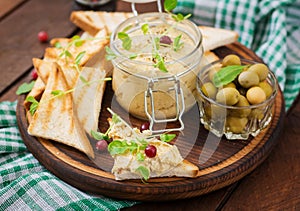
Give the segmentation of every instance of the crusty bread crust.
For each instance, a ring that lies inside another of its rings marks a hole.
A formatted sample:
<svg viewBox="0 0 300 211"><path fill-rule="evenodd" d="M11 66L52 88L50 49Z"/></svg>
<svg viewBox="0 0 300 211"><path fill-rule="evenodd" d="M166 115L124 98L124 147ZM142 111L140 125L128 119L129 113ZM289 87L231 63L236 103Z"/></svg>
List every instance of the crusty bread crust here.
<svg viewBox="0 0 300 211"><path fill-rule="evenodd" d="M120 12L114 12L92 11L73 11L71 14L70 19L73 23L83 30L87 32L91 35L94 36L101 30L106 30L106 33L109 35L121 22L130 17L134 15L132 13Z"/></svg>
<svg viewBox="0 0 300 211"><path fill-rule="evenodd" d="M74 11L73 13L72 11L70 18L71 22L72 22L84 31L85 31L92 35L92 36L96 35L101 28L98 26L94 24L93 19L90 18L88 11L85 12L81 11ZM90 10L89 12L91 12Z"/></svg>
<svg viewBox="0 0 300 211"><path fill-rule="evenodd" d="M237 41L238 37L238 33L234 31L226 29L217 28L205 26L199 26L200 31L202 32L203 40L203 45L204 51L209 51L214 49Z"/></svg>
<svg viewBox="0 0 300 211"><path fill-rule="evenodd" d="M197 177L199 170L199 168L195 165L187 160L183 160L180 164L175 167L174 167L167 172L168 173L160 174L155 174L152 172L151 171L150 178L172 177L182 177L193 178ZM117 180L124 180L137 179L141 179L141 177L139 174L135 173L132 172L126 169L120 169L120 171L114 173L116 181Z"/></svg>
<svg viewBox="0 0 300 211"><path fill-rule="evenodd" d="M77 149L85 153L90 157L94 157L94 152L92 147L86 137L82 136L82 132L78 126L77 119L73 114L72 99L72 94L67 94L62 97L53 98L52 91L57 90L67 91L69 88L66 82L65 77L63 73L56 63L53 63L52 67L53 69L50 73L45 89L38 107L31 120L28 129L28 133L31 135L48 139L52 140L68 145Z"/></svg>

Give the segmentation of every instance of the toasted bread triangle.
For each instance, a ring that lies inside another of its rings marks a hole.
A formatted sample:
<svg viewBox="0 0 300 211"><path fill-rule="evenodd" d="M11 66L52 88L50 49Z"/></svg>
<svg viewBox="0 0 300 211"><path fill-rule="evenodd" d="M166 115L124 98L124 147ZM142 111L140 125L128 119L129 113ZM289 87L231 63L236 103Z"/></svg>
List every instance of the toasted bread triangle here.
<svg viewBox="0 0 300 211"><path fill-rule="evenodd" d="M92 147L90 144L88 139L84 136L77 119L74 115L72 99L72 94L70 93L57 97L53 97L52 91L55 90L67 91L70 88L67 84L63 73L56 63L53 64L56 64L52 66L53 70L51 71L47 82L46 87L41 99L38 107L31 120L30 124L28 128L28 133L31 135L44 138L62 143L68 145L77 149L83 152L89 156L93 158L94 154Z"/></svg>
<svg viewBox="0 0 300 211"><path fill-rule="evenodd" d="M238 35L238 33L234 31L226 29L217 28L205 26L199 26L200 31L202 32L203 38L203 45L204 51L209 51L217 48L234 42L237 41Z"/></svg>
<svg viewBox="0 0 300 211"><path fill-rule="evenodd" d="M117 26L117 25L128 18L133 16L133 14L132 13L120 12L114 12L92 11L73 11L71 14L70 19L72 22L83 30L94 36L95 35L101 30L105 30L108 36Z"/></svg>
<svg viewBox="0 0 300 211"><path fill-rule="evenodd" d="M94 36L101 31L105 30L108 36L121 22L134 15L132 13L120 12L113 12L91 11L73 11L70 18L72 22L86 32ZM199 26L200 31L202 32L203 38L203 43L204 51L209 51L221 46L229 44L233 42L237 41L238 36L237 32L231 30L205 26Z"/></svg>
<svg viewBox="0 0 300 211"><path fill-rule="evenodd" d="M91 83L89 85L85 85L83 81L79 79L76 84L75 90L73 94L73 102L76 107L76 114L81 125L82 125L86 132L90 134L91 130L97 131L98 125L98 121L101 109L101 104L104 92L106 82L104 81L106 74L106 72L98 68L99 69L88 67L84 67L81 72L81 78Z"/></svg>

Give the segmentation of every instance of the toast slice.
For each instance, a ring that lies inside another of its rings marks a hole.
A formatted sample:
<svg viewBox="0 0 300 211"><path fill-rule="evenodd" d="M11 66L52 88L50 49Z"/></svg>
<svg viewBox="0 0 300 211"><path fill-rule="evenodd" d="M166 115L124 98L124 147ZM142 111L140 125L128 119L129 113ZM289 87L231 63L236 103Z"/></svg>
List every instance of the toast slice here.
<svg viewBox="0 0 300 211"><path fill-rule="evenodd" d="M38 58L32 58L33 62L35 69L36 69L39 76L44 83L44 84L48 84L47 83L49 76L53 70L53 66L60 68L63 73L65 77L66 82L69 87L74 87L78 78L79 73L74 66L70 65L66 65L65 63L60 64L62 65L57 65L55 62L47 60L43 60Z"/></svg>
<svg viewBox="0 0 300 211"><path fill-rule="evenodd" d="M46 86L45 90L38 105L37 109L31 119L28 129L28 133L33 136L40 137L52 140L68 145L77 149L83 152L89 156L93 158L94 156L94 152L91 145L89 141L84 134L81 128L77 119L73 114L74 113L73 109L72 94L68 93L61 96L53 97L52 91L56 90L60 90L66 92L70 88L67 84L65 77L63 73L56 63L53 64L56 64L52 66L53 69L50 73Z"/></svg>
<svg viewBox="0 0 300 211"><path fill-rule="evenodd" d="M91 11L75 11L71 14L70 18L72 22L84 31L92 35L96 35L99 31L104 30L106 31L108 36L121 22L122 22L128 18L133 16L133 13L119 12L113 12ZM202 33L203 37L203 41L204 51L209 51L221 46L229 44L233 42L237 41L238 36L237 32L231 30L211 27L205 26L199 26L199 28Z"/></svg>
<svg viewBox="0 0 300 211"><path fill-rule="evenodd" d="M149 178L164 177L196 177L198 173L199 169L197 166L186 160L182 157L176 145L172 145L168 143L161 141L156 138L148 138L151 132L146 130L142 133L136 128L131 128L122 120L116 123L115 123L109 118L110 130L108 134L110 138L121 140L122 142L126 142L129 140L136 140L139 144L138 140L142 140L148 143L146 145L153 145L156 149L156 153L155 157L150 158L145 155L143 160L138 159L137 154L129 151L121 154L115 154L111 156L114 158L114 164L112 170L116 180L141 179L142 177L140 173L137 169L141 166L149 170Z"/></svg>
<svg viewBox="0 0 300 211"><path fill-rule="evenodd" d="M212 62L216 61L220 59L214 52L210 51L205 51L207 52L204 52L203 56L202 56L200 64L201 64L201 67L203 67L208 64Z"/></svg>
<svg viewBox="0 0 300 211"><path fill-rule="evenodd" d="M53 47L48 47L45 51L44 60L51 61L56 61L60 65L73 65L77 63L80 66L92 66L91 60L93 60L95 56L97 60L98 54L102 51L104 46L108 45L109 41L104 37L100 38L99 37L91 39L84 39L80 40L80 44L76 46L76 42L71 38L70 39L66 38L56 38L51 40L51 44L55 46L55 43L60 43L61 48ZM81 54L83 55L79 62L76 62L76 58ZM68 54L64 54L64 52L68 52Z"/></svg>
<svg viewBox="0 0 300 211"><path fill-rule="evenodd" d="M180 154L178 148L174 145L169 144L156 139L152 139L148 143L156 147L157 153L154 158L150 158L146 157L142 162L138 160L135 155L128 153L114 156L114 165L112 169L112 173L114 174L116 180L138 179L142 178L141 177L140 173L136 171L139 167L139 166L143 166L149 169L150 173L150 178L165 177L174 177L172 176L181 177L196 177L199 170L198 167L188 161L183 159Z"/></svg>
<svg viewBox="0 0 300 211"><path fill-rule="evenodd" d="M217 48L234 42L237 41L238 37L238 33L234 31L226 29L217 28L205 26L199 26L200 31L202 32L203 38L203 47L205 52L208 51L212 50Z"/></svg>
<svg viewBox="0 0 300 211"><path fill-rule="evenodd" d="M32 60L34 68L35 68L39 77L45 85L47 83L50 73L53 69L53 62L49 61L47 61L37 58L33 58Z"/></svg>
<svg viewBox="0 0 300 211"><path fill-rule="evenodd" d="M81 72L80 77L84 78L85 82L81 80L77 80L77 81L73 95L73 102L75 113L80 123L83 127L86 133L90 134L91 130L97 131L98 125L98 121L101 109L101 105L103 96L105 89L106 83L105 79L106 75L106 72L98 68L99 69L88 67L84 67ZM90 84L85 84L87 82Z"/></svg>
<svg viewBox="0 0 300 211"><path fill-rule="evenodd" d="M33 87L30 92L29 92L27 96L31 96L35 98L38 102L39 101L45 89L45 85L41 78L39 77L38 77L35 82ZM25 100L23 104L26 109L29 110L30 108L31 103Z"/></svg>
<svg viewBox="0 0 300 211"><path fill-rule="evenodd" d="M128 18L133 16L133 14L132 13L120 12L113 12L93 11L73 11L71 14L70 18L71 22L72 22L84 31L88 32L90 35L94 36L101 30L105 30L108 36L121 22L122 22Z"/></svg>

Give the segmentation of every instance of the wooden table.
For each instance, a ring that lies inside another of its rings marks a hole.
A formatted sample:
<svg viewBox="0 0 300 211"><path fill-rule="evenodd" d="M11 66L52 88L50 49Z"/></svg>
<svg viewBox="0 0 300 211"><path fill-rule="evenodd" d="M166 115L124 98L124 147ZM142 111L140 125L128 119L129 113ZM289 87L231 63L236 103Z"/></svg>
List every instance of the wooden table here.
<svg viewBox="0 0 300 211"><path fill-rule="evenodd" d="M250 174L238 182L230 186L197 198L167 202L159 202L143 203L127 209L129 210L162 210L170 208L173 210L214 210L218 209L227 210L249 209L250 210L300 210L300 204L300 132L299 128L300 122L300 102L298 99L291 109L287 112L283 131L275 148L266 160ZM50 1L42 0L0 0L0 68L1 73L0 82L0 101L8 100L13 101L17 99L15 92L18 86L25 81L30 80L30 73L32 69L32 57L42 57L45 49L49 43L40 43L37 38L38 31L46 30L50 38L59 37L70 37L80 31L69 21L70 12L75 9L83 9L70 0L54 0ZM130 11L130 7L127 3L116 1L102 8L111 11ZM137 9L143 11L155 11L157 6L153 5L138 7Z"/></svg>

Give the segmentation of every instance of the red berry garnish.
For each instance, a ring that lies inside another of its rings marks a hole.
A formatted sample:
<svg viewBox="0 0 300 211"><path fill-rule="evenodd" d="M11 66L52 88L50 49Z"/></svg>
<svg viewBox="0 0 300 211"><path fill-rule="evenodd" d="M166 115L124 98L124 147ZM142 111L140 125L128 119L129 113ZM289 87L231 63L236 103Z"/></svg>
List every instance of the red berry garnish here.
<svg viewBox="0 0 300 211"><path fill-rule="evenodd" d="M150 126L150 123L148 122L144 122L140 127L140 132L143 132L145 130L149 130Z"/></svg>
<svg viewBox="0 0 300 211"><path fill-rule="evenodd" d="M47 32L43 31L40 31L38 34L38 38L40 42L47 42L48 40L48 36Z"/></svg>
<svg viewBox="0 0 300 211"><path fill-rule="evenodd" d="M38 78L38 74L35 68L31 73L32 80L36 80Z"/></svg>
<svg viewBox="0 0 300 211"><path fill-rule="evenodd" d="M148 145L145 149L145 153L147 157L152 158L156 156L156 151L157 151L156 147L152 145Z"/></svg>
<svg viewBox="0 0 300 211"><path fill-rule="evenodd" d="M160 38L160 43L166 44L170 45L172 42L171 38L169 36L165 35Z"/></svg>
<svg viewBox="0 0 300 211"><path fill-rule="evenodd" d="M98 151L102 151L106 150L108 145L106 141L104 140L100 140L96 142L96 146L95 146Z"/></svg>

